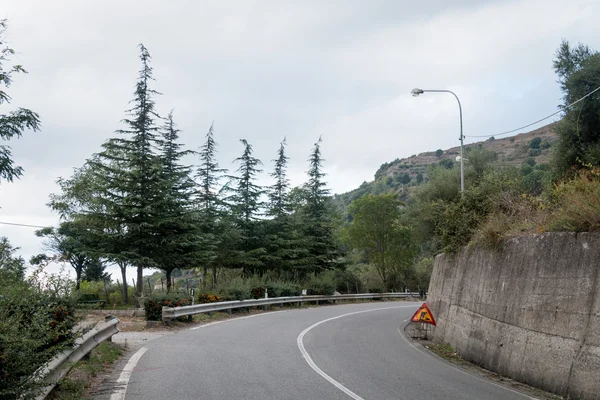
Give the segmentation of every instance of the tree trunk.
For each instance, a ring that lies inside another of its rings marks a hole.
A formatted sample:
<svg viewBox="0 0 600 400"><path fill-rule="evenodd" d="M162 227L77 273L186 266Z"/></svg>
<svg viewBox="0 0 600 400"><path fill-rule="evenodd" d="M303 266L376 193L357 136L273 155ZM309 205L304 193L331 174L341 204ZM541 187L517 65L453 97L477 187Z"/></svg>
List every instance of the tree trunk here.
<svg viewBox="0 0 600 400"><path fill-rule="evenodd" d="M143 293L143 268L141 265L137 267L137 278L136 287L137 295L138 297L142 297Z"/></svg>
<svg viewBox="0 0 600 400"><path fill-rule="evenodd" d="M206 266L204 266L203 273L203 291L206 291L207 285L208 267Z"/></svg>
<svg viewBox="0 0 600 400"><path fill-rule="evenodd" d="M217 282L217 267L215 266L212 267L213 276L212 289L214 290L216 288Z"/></svg>
<svg viewBox="0 0 600 400"><path fill-rule="evenodd" d="M164 272L166 272L167 290L167 294L169 294L171 290L172 283L171 278L171 270L167 270Z"/></svg>
<svg viewBox="0 0 600 400"><path fill-rule="evenodd" d="M80 290L80 286L82 270L82 267L78 267L76 270L76 289L77 291Z"/></svg>
<svg viewBox="0 0 600 400"><path fill-rule="evenodd" d="M127 264L125 263L119 262L118 264L120 269L123 281L123 290L122 297L124 304L128 304L128 288L127 283L126 272Z"/></svg>

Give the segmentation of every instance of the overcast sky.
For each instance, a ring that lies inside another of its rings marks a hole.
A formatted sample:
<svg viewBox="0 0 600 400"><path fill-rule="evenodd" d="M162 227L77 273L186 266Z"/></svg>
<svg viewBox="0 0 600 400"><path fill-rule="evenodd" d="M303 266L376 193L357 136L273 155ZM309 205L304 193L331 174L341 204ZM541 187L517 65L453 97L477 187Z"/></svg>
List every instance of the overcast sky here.
<svg viewBox="0 0 600 400"><path fill-rule="evenodd" d="M371 179L381 163L427 151L458 145L458 107L451 95L435 94L412 98L409 91L414 87L454 90L460 98L464 109L464 135L489 135L526 124L555 111L562 98L550 64L562 37L600 50L600 3L596 0L522 0L518 1L448 0L413 1L399 0L297 0L93 1L0 0L0 17L9 19L8 40L18 53L13 61L24 65L30 74L18 76L9 91L15 105L29 108L41 114L42 132L26 132L23 138L10 142L16 162L24 167L26 173L18 182L0 184L0 221L39 225L55 225L59 219L45 206L59 176L68 177L74 167L80 167L120 125L132 97L139 64L137 44L143 43L152 54L156 80L154 88L164 94L157 99L158 111L166 115L173 107L183 141L191 149L197 149L213 120L221 165L233 169L232 160L241 154L240 137L249 140L268 173L280 141L287 136L292 184L304 183L308 154L314 142L322 135L326 177L333 192L346 192ZM44 249L31 228L0 226L0 236L8 236L26 259ZM266 174L261 183L271 183ZM12 107L3 105L2 114Z"/></svg>

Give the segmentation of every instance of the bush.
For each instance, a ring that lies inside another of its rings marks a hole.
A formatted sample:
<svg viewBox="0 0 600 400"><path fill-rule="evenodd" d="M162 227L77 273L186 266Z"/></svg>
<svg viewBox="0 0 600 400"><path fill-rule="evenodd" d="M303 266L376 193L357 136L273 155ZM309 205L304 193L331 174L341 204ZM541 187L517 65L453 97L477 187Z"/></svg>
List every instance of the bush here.
<svg viewBox="0 0 600 400"><path fill-rule="evenodd" d="M188 296L176 293L169 294L152 296L144 300L144 304L145 316L147 321L162 321L162 306L171 307L177 307L191 305L191 298Z"/></svg>
<svg viewBox="0 0 600 400"><path fill-rule="evenodd" d="M324 273L310 279L307 285L308 286L307 293L309 295L332 295L335 293L336 287L335 279L331 273Z"/></svg>
<svg viewBox="0 0 600 400"><path fill-rule="evenodd" d="M110 306L120 306L125 305L122 294L120 288L117 288L117 290L109 294L109 300ZM135 300L135 288L131 286L128 286L128 294L129 304L134 304Z"/></svg>
<svg viewBox="0 0 600 400"><path fill-rule="evenodd" d="M350 270L345 269L343 270L336 270L334 273L334 278L337 291L341 293L352 293L356 292L358 286L360 292L362 284L359 277Z"/></svg>
<svg viewBox="0 0 600 400"><path fill-rule="evenodd" d="M536 137L529 142L528 147L528 148L533 149L539 149L541 144L542 140L540 137Z"/></svg>
<svg viewBox="0 0 600 400"><path fill-rule="evenodd" d="M528 154L529 156L534 157L539 156L541 153L541 149L537 148L531 148L530 150L529 148Z"/></svg>
<svg viewBox="0 0 600 400"><path fill-rule="evenodd" d="M253 298L251 292L251 288L261 286L261 283L258 277L253 277L244 282L243 278L237 277L230 280L223 284L219 285L217 291L221 296L225 300L244 300Z"/></svg>
<svg viewBox="0 0 600 400"><path fill-rule="evenodd" d="M213 294L201 293L198 299L198 303L203 303L201 304L208 303L212 303L222 301L220 296Z"/></svg>
<svg viewBox="0 0 600 400"><path fill-rule="evenodd" d="M301 295L301 290L302 292L301 286L295 283L291 282L287 282L283 281L284 282L277 282L273 283L272 289L273 291L273 295L269 294L272 297L286 297L297 296Z"/></svg>
<svg viewBox="0 0 600 400"><path fill-rule="evenodd" d="M24 282L0 282L0 351L0 399L17 399L24 393L37 389L38 384L28 379L37 370L56 355L72 345L76 336L72 331L77 321L75 314L75 299L71 295L68 288L61 288L59 292L46 292L40 281L30 285Z"/></svg>
<svg viewBox="0 0 600 400"><path fill-rule="evenodd" d="M250 290L252 298L255 299L264 298L265 296L266 290L268 290L269 297L276 297L273 292L271 287L270 291L269 288L264 286L259 286L261 287L254 287Z"/></svg>
<svg viewBox="0 0 600 400"><path fill-rule="evenodd" d="M227 289L224 293L224 297L225 297L230 300L246 300L252 298L251 296L250 289L243 287L232 287Z"/></svg>

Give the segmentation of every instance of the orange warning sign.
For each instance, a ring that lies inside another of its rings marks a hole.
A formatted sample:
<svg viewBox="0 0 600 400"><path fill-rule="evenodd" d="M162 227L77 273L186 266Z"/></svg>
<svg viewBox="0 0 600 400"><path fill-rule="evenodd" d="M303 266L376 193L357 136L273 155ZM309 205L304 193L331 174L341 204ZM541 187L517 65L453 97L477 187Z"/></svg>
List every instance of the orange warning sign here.
<svg viewBox="0 0 600 400"><path fill-rule="evenodd" d="M412 322L418 322L427 323L431 324L435 326L436 324L433 314L426 303L423 303L422 305L416 312L411 319Z"/></svg>

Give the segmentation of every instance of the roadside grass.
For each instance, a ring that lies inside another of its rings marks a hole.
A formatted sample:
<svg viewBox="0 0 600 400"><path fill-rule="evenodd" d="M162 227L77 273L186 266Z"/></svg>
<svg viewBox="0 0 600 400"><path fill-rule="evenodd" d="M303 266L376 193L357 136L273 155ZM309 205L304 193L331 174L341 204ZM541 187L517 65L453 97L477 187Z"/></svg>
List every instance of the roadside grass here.
<svg viewBox="0 0 600 400"><path fill-rule="evenodd" d="M470 363L461 358L452 347L448 344L429 343L425 347L432 351L434 353L448 361L456 364L463 365L470 365Z"/></svg>
<svg viewBox="0 0 600 400"><path fill-rule="evenodd" d="M80 400L85 399L88 392L92 385L94 379L98 374L107 370L123 355L123 350L117 345L111 342L104 341L97 346L89 355L89 357L76 363L67 375L50 394L46 399L55 400Z"/></svg>

